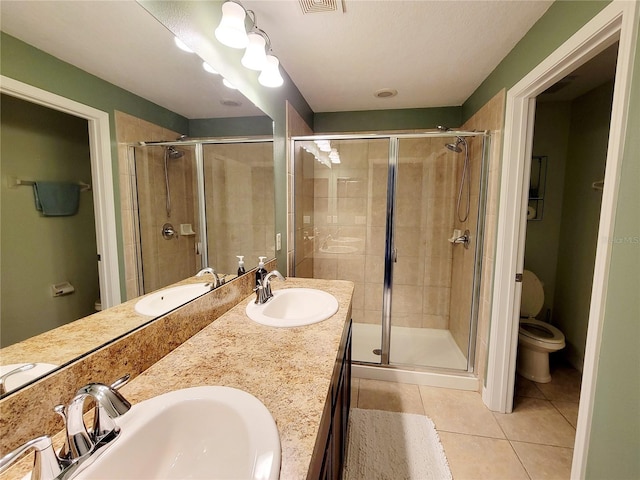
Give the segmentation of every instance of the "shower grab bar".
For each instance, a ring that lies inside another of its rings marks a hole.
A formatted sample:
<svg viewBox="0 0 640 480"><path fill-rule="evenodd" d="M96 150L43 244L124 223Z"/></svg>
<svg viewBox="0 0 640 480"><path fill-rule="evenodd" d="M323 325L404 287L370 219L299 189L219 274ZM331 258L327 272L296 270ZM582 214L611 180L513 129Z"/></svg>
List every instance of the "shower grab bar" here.
<svg viewBox="0 0 640 480"><path fill-rule="evenodd" d="M14 180L13 178L13 186L32 186L36 183L35 181L27 180L23 180L15 178ZM80 191L82 192L91 190L91 185L83 182L78 182L77 184L81 187Z"/></svg>

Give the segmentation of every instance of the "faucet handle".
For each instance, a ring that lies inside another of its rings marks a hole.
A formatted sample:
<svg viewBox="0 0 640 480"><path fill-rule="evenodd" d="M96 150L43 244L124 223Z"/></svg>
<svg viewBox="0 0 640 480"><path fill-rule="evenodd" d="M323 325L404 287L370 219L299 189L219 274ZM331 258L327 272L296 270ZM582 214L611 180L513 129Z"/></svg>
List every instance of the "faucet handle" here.
<svg viewBox="0 0 640 480"><path fill-rule="evenodd" d="M35 451L35 457L34 464L31 475L31 480L54 480L62 471L59 460L54 451L50 437L46 435L31 440L22 445L0 459L0 473L5 471L25 453L32 449Z"/></svg>

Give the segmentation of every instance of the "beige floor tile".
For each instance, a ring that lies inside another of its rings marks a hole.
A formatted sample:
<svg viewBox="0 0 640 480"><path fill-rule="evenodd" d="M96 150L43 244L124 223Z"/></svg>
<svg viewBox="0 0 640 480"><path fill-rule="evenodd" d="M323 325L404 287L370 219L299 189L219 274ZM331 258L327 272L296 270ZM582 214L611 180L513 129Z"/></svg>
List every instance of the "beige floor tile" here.
<svg viewBox="0 0 640 480"><path fill-rule="evenodd" d="M399 412L420 414L424 415L424 411L421 400L419 389L417 385L404 384L366 379L359 379L358 400L357 404L358 408L371 409Z"/></svg>
<svg viewBox="0 0 640 480"><path fill-rule="evenodd" d="M552 405L554 405L573 427L577 429L577 420L578 416L579 404L574 402L552 401Z"/></svg>
<svg viewBox="0 0 640 480"><path fill-rule="evenodd" d="M544 399L545 397L543 393L538 388L536 383L517 374L516 378L515 391L515 395L525 397L539 398Z"/></svg>
<svg viewBox="0 0 640 480"><path fill-rule="evenodd" d="M550 400L574 402L579 402L581 383L581 375L578 371L571 367L558 367L551 370L551 374L552 378L551 382L544 384L537 384L537 388L543 393L546 399Z"/></svg>
<svg viewBox="0 0 640 480"><path fill-rule="evenodd" d="M535 443L554 446L573 447L575 435L575 430L569 423L553 406L549 401L525 397L517 397L515 408L511 414L493 414L509 440Z"/></svg>
<svg viewBox="0 0 640 480"><path fill-rule="evenodd" d="M486 479L507 479L512 480L529 479L528 475L508 441L506 440L444 432L438 432L454 479L459 480L471 479L475 480Z"/></svg>
<svg viewBox="0 0 640 480"><path fill-rule="evenodd" d="M573 448L557 447L518 442L512 442L512 445L532 480L562 480L570 478L573 452Z"/></svg>
<svg viewBox="0 0 640 480"><path fill-rule="evenodd" d="M443 431L499 438L505 439L503 432L492 413L484 405L478 392L454 390L434 387L419 386L425 413L435 424L438 431Z"/></svg>

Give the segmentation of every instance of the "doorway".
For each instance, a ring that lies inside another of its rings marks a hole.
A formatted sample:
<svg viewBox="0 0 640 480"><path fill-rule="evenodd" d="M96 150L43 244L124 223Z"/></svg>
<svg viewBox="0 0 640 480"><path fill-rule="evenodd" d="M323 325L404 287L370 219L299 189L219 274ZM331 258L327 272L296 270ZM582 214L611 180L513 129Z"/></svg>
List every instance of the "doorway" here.
<svg viewBox="0 0 640 480"><path fill-rule="evenodd" d="M487 381L482 393L485 404L494 411L507 412L512 411L521 284L516 281L515 273L523 271L524 249L524 236L520 234L525 228L528 193L524 188L525 174L527 185L532 149L533 117L535 97L579 66L617 41L620 45L616 70L615 87L607 153L607 166L602 195L602 205L597 237L604 239L612 236L624 139L626 135L626 114L630 93L631 70L637 25L637 12L634 4L627 2L614 2L606 7L588 23L507 92L506 121L504 144L504 157L521 160L503 163L498 221L497 245L503 254L496 260L490 341L492 346L488 358ZM611 246L609 242L599 240L596 252L592 292L589 311L589 328L586 342L583 378L572 471L576 477L584 476L591 424L597 365L597 354L600 344Z"/></svg>

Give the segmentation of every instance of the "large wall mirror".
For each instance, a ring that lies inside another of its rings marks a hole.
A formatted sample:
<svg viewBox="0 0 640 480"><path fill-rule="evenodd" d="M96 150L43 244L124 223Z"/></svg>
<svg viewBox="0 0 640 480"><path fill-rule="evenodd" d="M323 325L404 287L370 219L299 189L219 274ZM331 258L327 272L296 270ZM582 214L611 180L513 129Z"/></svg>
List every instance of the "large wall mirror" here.
<svg viewBox="0 0 640 480"><path fill-rule="evenodd" d="M118 167L113 173L116 186L116 209L122 229L118 242L125 256L124 271L120 276L125 301L191 276L205 265L231 277L237 272L237 255L244 255L247 270L255 266L259 255L274 257L273 150L269 137L273 122L240 93L223 86L221 77L204 71L201 60L176 48L172 34L136 2L34 2L1 2L1 32L140 97L141 103L163 107L171 121L164 122L139 106L135 112L108 111L112 141L118 142ZM2 260L0 376L9 362L14 366L15 352L25 340L92 314L100 307L100 288L97 272L93 182L86 120L3 93L2 100L2 243ZM89 185L80 189L77 214L45 216L36 209L32 181L72 181ZM61 366L83 354L70 348L70 354L53 363L34 356L20 360ZM179 236L169 240L163 239L161 226L169 220ZM117 100L118 92L81 92L88 98L110 95ZM132 329L151 320L141 315L138 324L127 322L126 329ZM103 338L85 350L90 351L109 341ZM121 329L113 332L113 339L127 332ZM52 86L65 78L50 78ZM171 208L168 201L167 184L170 188ZM44 57L37 54L30 62Z"/></svg>

